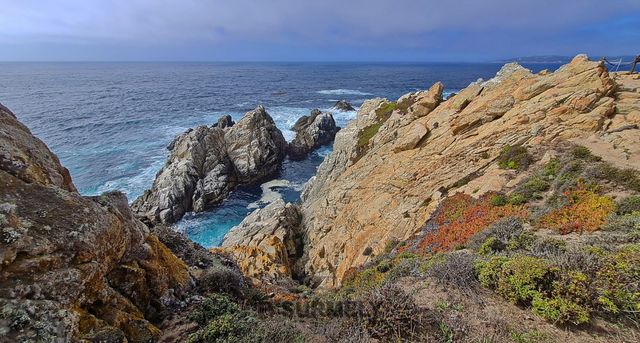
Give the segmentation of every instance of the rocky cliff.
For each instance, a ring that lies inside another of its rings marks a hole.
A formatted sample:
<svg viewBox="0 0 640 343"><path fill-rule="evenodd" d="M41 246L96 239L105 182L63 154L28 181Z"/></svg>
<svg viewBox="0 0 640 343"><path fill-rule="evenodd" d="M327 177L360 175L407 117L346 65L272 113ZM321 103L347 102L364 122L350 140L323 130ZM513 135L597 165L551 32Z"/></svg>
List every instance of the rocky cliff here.
<svg viewBox="0 0 640 343"><path fill-rule="evenodd" d="M68 342L82 340L106 342L148 342L156 340L161 333L154 324L168 311L180 307L187 292L195 283L186 264L172 253L146 226L134 217L123 194L115 192L95 197L84 197L78 194L68 173L55 155L5 108L0 107L0 341ZM190 246L182 250L195 251Z"/></svg>
<svg viewBox="0 0 640 343"><path fill-rule="evenodd" d="M504 191L518 184L518 174L509 168L500 168L496 160L505 146L522 146L537 160L563 142L579 143L590 148L608 161L622 167L640 168L639 119L640 99L638 76L609 73L602 63L589 61L586 56L577 56L573 61L553 73L545 71L535 74L516 64L505 65L492 80L473 83L446 101L442 101L442 84L435 84L429 90L406 95L394 102L382 99L369 100L360 108L357 118L337 134L333 152L320 166L317 175L305 186L302 205L305 255L303 259L305 272L314 284L329 287L338 286L351 268L364 264L380 253L389 241L407 239L418 233L444 198L457 192L466 192L476 198L491 191Z"/></svg>
<svg viewBox="0 0 640 343"><path fill-rule="evenodd" d="M202 126L189 130L175 138L168 148L171 153L165 165L157 175L152 188L148 190L131 205L135 213L151 223L172 223L178 220L187 212L200 212L224 200L237 185L254 183L276 172L285 156L287 144L282 134L264 108L261 106L245 114L238 123L234 124L229 117L225 117L212 127Z"/></svg>

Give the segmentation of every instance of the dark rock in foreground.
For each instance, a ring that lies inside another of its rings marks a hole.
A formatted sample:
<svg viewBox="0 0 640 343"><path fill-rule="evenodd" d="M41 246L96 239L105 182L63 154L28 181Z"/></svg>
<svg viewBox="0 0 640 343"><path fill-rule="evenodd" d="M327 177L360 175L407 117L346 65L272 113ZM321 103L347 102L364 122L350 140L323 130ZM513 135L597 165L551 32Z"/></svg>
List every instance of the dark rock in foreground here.
<svg viewBox="0 0 640 343"><path fill-rule="evenodd" d="M67 170L61 166L56 156L5 108L0 106L0 259L0 307L2 311L0 322L1 341L69 342L84 339L91 341L109 341L118 337L132 342L155 341L160 332L147 318L159 318L159 314L178 304L192 283L192 278L185 263L179 259L142 223L133 216L122 193L114 192L96 197L84 197L77 193Z"/></svg>

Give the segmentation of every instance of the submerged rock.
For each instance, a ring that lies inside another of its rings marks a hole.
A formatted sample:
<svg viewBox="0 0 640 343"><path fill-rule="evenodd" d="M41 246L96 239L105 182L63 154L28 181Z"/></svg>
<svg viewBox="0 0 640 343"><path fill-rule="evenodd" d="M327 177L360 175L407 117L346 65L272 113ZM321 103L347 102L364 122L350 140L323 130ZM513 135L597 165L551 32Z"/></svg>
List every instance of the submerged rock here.
<svg viewBox="0 0 640 343"><path fill-rule="evenodd" d="M342 111L355 111L355 108L349 103L345 100L338 100L334 106L335 109Z"/></svg>
<svg viewBox="0 0 640 343"><path fill-rule="evenodd" d="M339 129L336 125L335 121L331 113L321 111L314 108L309 116L303 116L296 122L292 129L296 134L295 138L289 145L288 153L290 158L296 160L304 159L310 152L323 145L329 144L334 141L335 136Z"/></svg>
<svg viewBox="0 0 640 343"><path fill-rule="evenodd" d="M230 117L224 117L213 127L201 126L179 135L169 146L171 153L165 165L157 175L152 188L148 190L132 204L133 211L149 223L172 223L177 221L187 212L200 212L224 200L237 185L255 183L277 171L286 154L286 142L282 134L263 107L260 106L253 111L246 113L238 123L231 125Z"/></svg>

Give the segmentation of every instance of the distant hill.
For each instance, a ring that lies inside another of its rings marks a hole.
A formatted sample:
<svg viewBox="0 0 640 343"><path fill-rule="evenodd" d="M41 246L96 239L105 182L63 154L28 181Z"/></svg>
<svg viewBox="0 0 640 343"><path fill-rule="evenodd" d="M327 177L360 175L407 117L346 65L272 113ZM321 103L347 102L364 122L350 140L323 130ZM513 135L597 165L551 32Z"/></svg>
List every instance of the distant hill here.
<svg viewBox="0 0 640 343"><path fill-rule="evenodd" d="M500 63L517 62L521 64L526 63L530 64L535 63L552 63L565 64L569 62L573 59L573 56L550 55L546 56L535 56L519 57L507 59L501 59L494 62ZM624 62L628 62L633 60L634 56L606 56L607 60L612 62L621 60ZM592 60L598 60L602 58L602 56L588 56Z"/></svg>

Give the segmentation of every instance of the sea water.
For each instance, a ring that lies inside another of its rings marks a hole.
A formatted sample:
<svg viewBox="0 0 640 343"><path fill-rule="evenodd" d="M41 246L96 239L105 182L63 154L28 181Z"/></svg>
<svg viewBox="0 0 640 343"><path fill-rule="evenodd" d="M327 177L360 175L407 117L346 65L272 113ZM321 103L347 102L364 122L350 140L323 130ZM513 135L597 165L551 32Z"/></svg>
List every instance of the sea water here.
<svg viewBox="0 0 640 343"><path fill-rule="evenodd" d="M438 80L445 84L445 93L455 92L480 78L489 79L500 69L501 64L447 63L413 64L409 63L105 63L20 63L0 62L0 102L6 106L59 156L62 162L70 171L76 186L82 194L93 195L112 190L121 190L132 201L152 185L155 175L162 167L169 153L165 147L176 135L196 125L212 125L222 115L229 114L236 120L259 104L264 105L288 141L293 140L294 133L290 130L297 119L315 108L332 112L338 125L343 127L356 116L356 112L341 112L331 109L336 101L345 99L358 108L367 98L384 97L395 100L404 93L425 89ZM266 184L238 188L217 208L202 214L189 214L175 226L203 245L209 247L219 245L224 234L252 211L279 197L291 202L298 201L301 189L331 149L330 145L317 151L302 161L285 161L278 175ZM556 69L558 65L537 64L525 66L533 70Z"/></svg>

